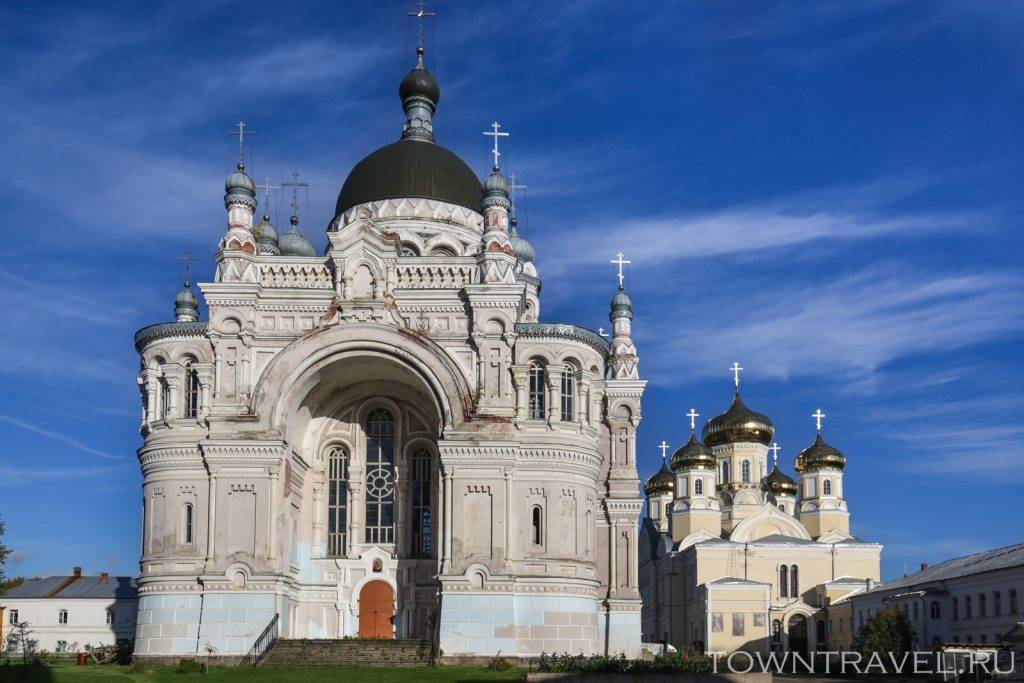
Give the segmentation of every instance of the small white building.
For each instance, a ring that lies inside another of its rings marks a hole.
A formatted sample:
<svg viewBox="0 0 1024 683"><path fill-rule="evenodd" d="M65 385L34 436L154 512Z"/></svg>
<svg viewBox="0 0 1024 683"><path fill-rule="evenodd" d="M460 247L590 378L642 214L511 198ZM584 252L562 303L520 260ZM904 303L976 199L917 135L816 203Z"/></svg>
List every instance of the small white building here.
<svg viewBox="0 0 1024 683"><path fill-rule="evenodd" d="M3 625L1 633L5 639L17 623L27 622L31 631L30 638L37 641L36 649L57 652L82 650L85 646L111 645L122 639L134 639L135 632L138 591L134 578L113 576L103 572L97 576L83 576L81 567L75 567L71 576L55 576L30 580L0 596L0 613Z"/></svg>
<svg viewBox="0 0 1024 683"><path fill-rule="evenodd" d="M881 610L896 609L904 612L915 632L915 649L941 643L979 645L1004 643L1007 635L1022 619L1024 612L1024 543L948 560L934 566L922 565L920 571L850 596L852 616L856 629Z"/></svg>

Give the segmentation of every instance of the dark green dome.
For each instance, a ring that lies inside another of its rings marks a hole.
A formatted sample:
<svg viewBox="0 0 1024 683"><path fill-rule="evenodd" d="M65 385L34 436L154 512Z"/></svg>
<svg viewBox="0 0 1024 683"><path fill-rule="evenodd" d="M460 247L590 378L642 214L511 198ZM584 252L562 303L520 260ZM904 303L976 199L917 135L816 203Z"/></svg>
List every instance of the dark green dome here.
<svg viewBox="0 0 1024 683"><path fill-rule="evenodd" d="M796 460L795 469L799 472L808 471L826 468L844 469L846 460L841 451L825 443L820 433L816 437L814 443L799 454Z"/></svg>
<svg viewBox="0 0 1024 683"><path fill-rule="evenodd" d="M386 199L409 198L425 198L461 206L477 212L481 211L482 190L480 181L466 163L452 152L429 141L410 139L404 139L378 149L357 163L343 184L336 206L336 216L352 207L364 203Z"/></svg>
<svg viewBox="0 0 1024 683"><path fill-rule="evenodd" d="M701 468L712 470L716 469L717 461L711 450L699 442L695 435L691 435L690 440L674 452L671 458L671 468L675 472L685 469L694 469Z"/></svg>
<svg viewBox="0 0 1024 683"><path fill-rule="evenodd" d="M759 443L766 446L771 442L775 427L767 416L749 409L743 404L737 391L732 404L726 412L708 421L702 431L702 440L708 448L729 443Z"/></svg>

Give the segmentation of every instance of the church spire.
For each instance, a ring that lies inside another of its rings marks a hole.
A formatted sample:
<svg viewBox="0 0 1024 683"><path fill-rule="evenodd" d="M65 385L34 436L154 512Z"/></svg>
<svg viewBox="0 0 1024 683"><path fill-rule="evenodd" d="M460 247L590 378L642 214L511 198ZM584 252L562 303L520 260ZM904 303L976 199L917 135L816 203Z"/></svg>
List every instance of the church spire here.
<svg viewBox="0 0 1024 683"><path fill-rule="evenodd" d="M438 84L424 66L423 25L423 17L435 15L424 11L424 3L420 3L419 12L409 14L419 18L419 43L416 50L417 58L416 66L407 74L400 84L399 93L406 116L406 122L403 128L402 139L409 139L430 142L434 141L432 118L440 98L440 90Z"/></svg>
<svg viewBox="0 0 1024 683"><path fill-rule="evenodd" d="M611 263L618 266L618 290L611 300L610 321L613 326L613 335L611 343L611 353L607 366L609 379L638 379L638 358L636 349L631 337L632 303L624 288L624 265L629 264L629 260L625 259L621 251Z"/></svg>

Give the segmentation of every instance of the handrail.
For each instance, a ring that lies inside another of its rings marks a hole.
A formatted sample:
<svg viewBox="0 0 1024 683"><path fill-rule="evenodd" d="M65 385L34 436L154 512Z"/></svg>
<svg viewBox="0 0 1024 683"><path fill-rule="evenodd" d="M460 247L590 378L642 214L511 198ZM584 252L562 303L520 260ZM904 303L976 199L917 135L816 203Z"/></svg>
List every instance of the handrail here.
<svg viewBox="0 0 1024 683"><path fill-rule="evenodd" d="M278 630L279 614L276 613L263 632L256 639L252 647L246 656L240 661L240 666L256 667L270 648L278 638Z"/></svg>

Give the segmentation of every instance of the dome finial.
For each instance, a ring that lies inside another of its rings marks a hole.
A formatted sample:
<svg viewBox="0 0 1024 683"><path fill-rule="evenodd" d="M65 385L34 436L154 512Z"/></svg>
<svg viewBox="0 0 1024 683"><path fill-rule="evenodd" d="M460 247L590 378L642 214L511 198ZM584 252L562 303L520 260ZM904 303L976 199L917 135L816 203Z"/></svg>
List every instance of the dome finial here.
<svg viewBox="0 0 1024 683"><path fill-rule="evenodd" d="M822 420L828 416L822 412L819 407L815 412L811 414L811 417L815 419L817 432L820 436L822 425Z"/></svg>
<svg viewBox="0 0 1024 683"><path fill-rule="evenodd" d="M686 416L690 418L691 435L695 437L696 418L700 416L695 410L695 408L691 408L688 413L685 413Z"/></svg>
<svg viewBox="0 0 1024 683"><path fill-rule="evenodd" d="M483 131L483 136L493 137L493 146L491 152L493 159L492 171L496 174L500 172L500 165L499 161L501 154L499 150L499 137L509 137L510 133L506 131L499 132L501 125L496 121L491 124L492 131Z"/></svg>
<svg viewBox="0 0 1024 683"><path fill-rule="evenodd" d="M768 449L773 455L773 464L776 468L778 465L778 452L782 449L777 442L773 442Z"/></svg>

